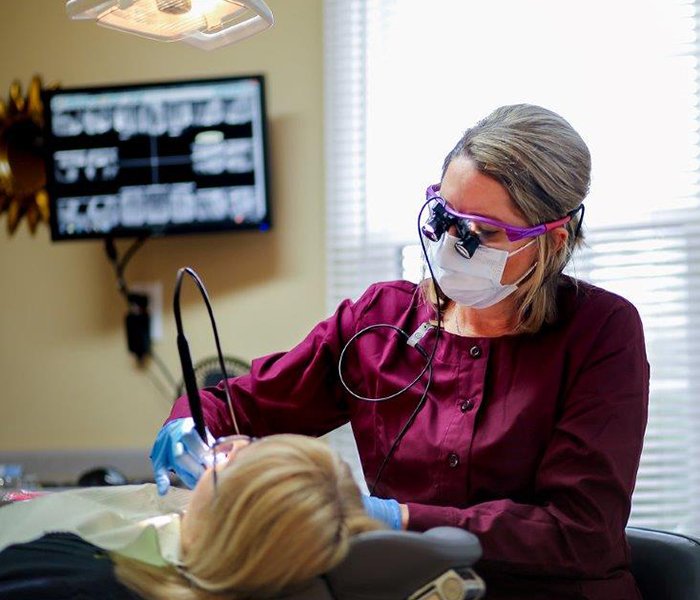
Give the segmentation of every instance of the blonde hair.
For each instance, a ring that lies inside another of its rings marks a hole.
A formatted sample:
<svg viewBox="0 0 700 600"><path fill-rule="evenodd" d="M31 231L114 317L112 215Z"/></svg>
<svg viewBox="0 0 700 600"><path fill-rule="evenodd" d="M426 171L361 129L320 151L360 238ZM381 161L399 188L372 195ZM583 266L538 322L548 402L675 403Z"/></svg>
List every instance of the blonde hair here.
<svg viewBox="0 0 700 600"><path fill-rule="evenodd" d="M271 598L302 586L340 563L347 553L351 535L381 528L380 524L367 516L360 495L349 468L324 442L305 436L287 434L265 437L239 453L232 464L220 472L217 491L211 507L211 516L184 551L182 569L158 568L114 554L117 578L148 600Z"/></svg>
<svg viewBox="0 0 700 600"><path fill-rule="evenodd" d="M590 185L591 161L590 153L584 141L568 122L556 113L541 107L527 104L519 104L500 107L467 131L448 155L443 164L443 178L450 163L456 158L465 158L471 161L480 172L495 179L507 189L513 202L531 225L560 219L578 208L588 193ZM517 333L537 332L544 323L552 322L556 316L556 295L562 272L576 247L584 242L579 226L581 215L579 211L566 226L569 234L566 244L557 250L549 234L537 237L538 253L537 264L532 274L515 292L519 304ZM442 297L438 303L432 280L424 280L422 289L425 297L441 310L449 301Z"/></svg>

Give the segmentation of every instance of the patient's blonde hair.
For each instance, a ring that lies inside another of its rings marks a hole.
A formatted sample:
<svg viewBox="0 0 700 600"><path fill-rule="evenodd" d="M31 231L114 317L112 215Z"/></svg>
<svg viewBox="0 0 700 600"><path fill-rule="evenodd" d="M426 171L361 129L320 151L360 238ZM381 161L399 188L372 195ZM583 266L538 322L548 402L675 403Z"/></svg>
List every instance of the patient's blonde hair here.
<svg viewBox="0 0 700 600"><path fill-rule="evenodd" d="M117 578L146 599L220 599L271 598L302 586L338 564L348 552L350 537L355 534L380 528L380 524L367 516L360 495L349 468L324 442L304 436L284 434L264 438L239 453L232 464L220 471L216 496L212 502L210 517L183 552L183 568L158 568L114 554Z"/></svg>

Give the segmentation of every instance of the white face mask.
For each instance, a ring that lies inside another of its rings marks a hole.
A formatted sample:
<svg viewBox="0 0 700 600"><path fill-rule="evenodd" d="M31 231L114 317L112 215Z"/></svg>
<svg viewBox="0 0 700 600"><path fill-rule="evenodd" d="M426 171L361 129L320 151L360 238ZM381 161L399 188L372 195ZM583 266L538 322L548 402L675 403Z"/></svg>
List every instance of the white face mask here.
<svg viewBox="0 0 700 600"><path fill-rule="evenodd" d="M501 284L501 280L507 259L525 249L537 240L534 239L512 253L479 245L471 259L467 259L458 253L454 247L459 238L445 233L438 242L427 242L428 258L439 287L449 298L462 305L477 308L490 307L504 299L516 290L520 282L535 269L536 263L514 283L505 285Z"/></svg>

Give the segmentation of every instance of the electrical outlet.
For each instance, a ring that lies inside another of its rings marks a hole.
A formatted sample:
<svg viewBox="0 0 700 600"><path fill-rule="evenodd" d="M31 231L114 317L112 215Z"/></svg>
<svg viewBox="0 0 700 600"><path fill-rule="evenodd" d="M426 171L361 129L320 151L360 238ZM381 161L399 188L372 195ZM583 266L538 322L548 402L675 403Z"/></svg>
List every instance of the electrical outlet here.
<svg viewBox="0 0 700 600"><path fill-rule="evenodd" d="M129 291L147 296L149 300L148 305L148 309L150 316L150 333L152 342L161 341L163 336L163 289L161 281L153 281L151 282L134 282L129 284Z"/></svg>

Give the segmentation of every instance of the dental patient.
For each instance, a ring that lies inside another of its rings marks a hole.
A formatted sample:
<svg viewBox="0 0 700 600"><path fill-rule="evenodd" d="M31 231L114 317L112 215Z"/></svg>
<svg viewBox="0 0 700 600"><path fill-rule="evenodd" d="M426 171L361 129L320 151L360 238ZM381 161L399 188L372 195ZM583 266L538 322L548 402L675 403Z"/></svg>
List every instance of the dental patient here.
<svg viewBox="0 0 700 600"><path fill-rule="evenodd" d="M63 491L0 508L0 599L13 598L12 591L21 589L18 573L42 579L36 565L21 564L30 553L23 551L58 534L73 539L111 559L117 579L130 590L109 598L182 599L238 599L271 598L299 589L340 563L347 553L352 535L381 528L381 524L366 515L360 493L348 467L324 442L304 436L284 434L235 445L225 459L206 471L192 492L175 488L164 498L158 497L154 484ZM44 562L51 565L50 546ZM103 598L103 589L93 592Z"/></svg>

